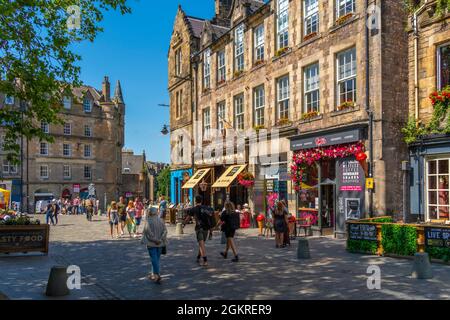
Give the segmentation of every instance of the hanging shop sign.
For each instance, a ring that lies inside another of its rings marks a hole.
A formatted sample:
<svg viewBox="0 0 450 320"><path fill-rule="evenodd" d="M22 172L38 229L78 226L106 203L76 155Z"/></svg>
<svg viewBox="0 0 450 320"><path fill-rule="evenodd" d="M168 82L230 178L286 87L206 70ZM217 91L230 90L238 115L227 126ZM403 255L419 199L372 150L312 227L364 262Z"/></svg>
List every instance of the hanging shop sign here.
<svg viewBox="0 0 450 320"><path fill-rule="evenodd" d="M337 216L336 227L338 232L345 232L346 220L358 220L365 216L365 173L359 162L355 160L353 156L349 158L339 159L337 163L338 167L337 174Z"/></svg>
<svg viewBox="0 0 450 320"><path fill-rule="evenodd" d="M296 151L315 148L324 147L342 144L352 143L364 140L363 137L362 130L358 129L352 129L354 130L343 131L336 133L321 136L317 136L306 138L294 138L291 142L291 150Z"/></svg>
<svg viewBox="0 0 450 320"><path fill-rule="evenodd" d="M236 165L228 168L222 176L216 181L212 187L215 188L227 188L230 186L240 173L244 171L247 166L248 165Z"/></svg>
<svg viewBox="0 0 450 320"><path fill-rule="evenodd" d="M186 182L182 188L183 189L192 189L196 187L204 178L211 170L210 168L206 169L201 169L196 172L188 182Z"/></svg>

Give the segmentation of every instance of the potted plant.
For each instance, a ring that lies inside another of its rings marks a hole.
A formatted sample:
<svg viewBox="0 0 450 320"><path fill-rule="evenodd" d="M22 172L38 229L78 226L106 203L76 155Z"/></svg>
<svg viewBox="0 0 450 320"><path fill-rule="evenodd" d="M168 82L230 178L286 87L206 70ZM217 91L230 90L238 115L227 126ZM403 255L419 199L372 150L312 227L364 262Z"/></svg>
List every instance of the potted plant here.
<svg viewBox="0 0 450 320"><path fill-rule="evenodd" d="M254 64L254 67L256 67L260 65L264 64L265 61L262 59L258 59L260 60L256 60Z"/></svg>
<svg viewBox="0 0 450 320"><path fill-rule="evenodd" d="M257 125L259 126L254 126L254 129L258 134L260 130L266 129L264 125Z"/></svg>
<svg viewBox="0 0 450 320"><path fill-rule="evenodd" d="M319 34L316 32L312 32L308 34L303 37L303 40L306 41L307 41L317 36Z"/></svg>
<svg viewBox="0 0 450 320"><path fill-rule="evenodd" d="M290 125L293 123L287 118L282 118L278 120L277 125L280 126L285 126Z"/></svg>
<svg viewBox="0 0 450 320"><path fill-rule="evenodd" d="M289 51L290 48L288 47L283 47L285 48L281 48L277 50L275 56L278 57L279 57L285 54Z"/></svg>
<svg viewBox="0 0 450 320"><path fill-rule="evenodd" d="M236 78L242 75L243 73L243 71L241 70L236 71L234 73L234 77Z"/></svg>
<svg viewBox="0 0 450 320"><path fill-rule="evenodd" d="M309 111L311 112L304 113L302 116L301 120L308 121L306 120L310 120L319 116L319 112L315 111Z"/></svg>
<svg viewBox="0 0 450 320"><path fill-rule="evenodd" d="M250 172L246 172L238 175L238 183L246 188L251 188L254 186L255 182L255 177Z"/></svg>
<svg viewBox="0 0 450 320"><path fill-rule="evenodd" d="M342 111L354 108L355 107L355 103L352 101L346 101L342 103L337 107L338 112L339 111Z"/></svg>
<svg viewBox="0 0 450 320"><path fill-rule="evenodd" d="M352 12L350 13L349 13L345 15L340 17L336 20L336 24L338 25L342 25L343 24L352 18L354 14Z"/></svg>

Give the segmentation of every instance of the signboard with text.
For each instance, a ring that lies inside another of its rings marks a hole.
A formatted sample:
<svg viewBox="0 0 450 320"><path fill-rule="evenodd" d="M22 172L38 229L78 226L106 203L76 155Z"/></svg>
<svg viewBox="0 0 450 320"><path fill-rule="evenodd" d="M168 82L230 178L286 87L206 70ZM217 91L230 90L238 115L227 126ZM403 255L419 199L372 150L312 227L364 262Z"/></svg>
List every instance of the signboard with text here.
<svg viewBox="0 0 450 320"><path fill-rule="evenodd" d="M81 186L78 184L74 184L73 187L73 192L76 193L80 193Z"/></svg>
<svg viewBox="0 0 450 320"><path fill-rule="evenodd" d="M425 228L425 242L427 247L449 248L450 250L450 228L441 228L432 227L428 228Z"/></svg>
<svg viewBox="0 0 450 320"><path fill-rule="evenodd" d="M377 241L377 229L376 225L364 224L350 224L349 227L349 239L354 240L356 240Z"/></svg>
<svg viewBox="0 0 450 320"><path fill-rule="evenodd" d="M0 253L14 253L18 252L22 253L33 252L41 252L48 253L49 233L49 225L39 225L37 226L4 226L0 227Z"/></svg>

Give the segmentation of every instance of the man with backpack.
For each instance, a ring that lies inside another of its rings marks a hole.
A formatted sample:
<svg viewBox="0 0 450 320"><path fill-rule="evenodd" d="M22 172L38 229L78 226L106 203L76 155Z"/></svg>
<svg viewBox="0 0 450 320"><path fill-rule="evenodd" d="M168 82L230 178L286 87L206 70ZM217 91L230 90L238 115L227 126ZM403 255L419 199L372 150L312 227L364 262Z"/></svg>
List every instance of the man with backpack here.
<svg viewBox="0 0 450 320"><path fill-rule="evenodd" d="M195 227L196 237L198 242L199 248L199 252L197 258L197 262L200 264L202 258L203 260L202 266L206 266L208 265L205 242L207 241L209 231L214 227L213 221L214 217L214 210L207 206L202 205L203 201L202 196L198 195L195 199L195 205L193 208L187 209L187 216L184 225L188 223L192 217L195 221Z"/></svg>
<svg viewBox="0 0 450 320"><path fill-rule="evenodd" d="M230 201L227 200L224 205L224 209L221 214L221 220L222 224L221 229L225 234L227 240L226 247L225 251L220 253L223 258L227 259L228 252L230 247L234 255L234 259L232 259L232 262L239 262L239 259L236 246L234 241L234 237L236 232L240 227L240 216L239 212L235 209L234 204Z"/></svg>

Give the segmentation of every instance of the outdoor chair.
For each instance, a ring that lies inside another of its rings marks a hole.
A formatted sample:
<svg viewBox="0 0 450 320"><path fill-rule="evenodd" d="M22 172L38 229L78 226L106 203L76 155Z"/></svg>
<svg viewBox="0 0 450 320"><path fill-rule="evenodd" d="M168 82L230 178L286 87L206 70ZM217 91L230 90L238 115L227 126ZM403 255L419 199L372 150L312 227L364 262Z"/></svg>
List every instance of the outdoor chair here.
<svg viewBox="0 0 450 320"><path fill-rule="evenodd" d="M305 232L305 237L309 237L307 236L311 233L312 223L311 224L312 219L310 215L305 215L307 216L303 216L297 220L297 227L299 231L298 234L299 238L301 235L302 228Z"/></svg>

